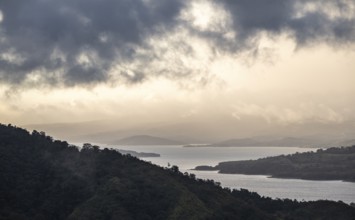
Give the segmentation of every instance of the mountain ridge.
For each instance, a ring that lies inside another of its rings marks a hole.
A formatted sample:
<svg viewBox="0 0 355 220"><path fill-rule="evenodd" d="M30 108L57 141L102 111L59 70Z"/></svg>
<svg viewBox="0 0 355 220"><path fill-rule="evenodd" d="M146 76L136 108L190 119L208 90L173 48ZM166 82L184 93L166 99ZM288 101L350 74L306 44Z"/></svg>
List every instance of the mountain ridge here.
<svg viewBox="0 0 355 220"><path fill-rule="evenodd" d="M0 172L2 179L0 183L0 219L36 220L41 219L71 220L140 219L233 219L237 220L268 219L338 219L351 220L355 214L355 208L340 202L325 201L307 202L266 198L246 190L233 190L221 187L219 183L209 180L197 179L195 175L180 172L178 167L163 168L140 160L129 155L123 155L112 149L101 149L97 146L85 143L81 149L64 141L56 140L42 132L35 131L31 132L9 125L0 125Z"/></svg>
<svg viewBox="0 0 355 220"><path fill-rule="evenodd" d="M213 167L209 166L197 166L195 170L217 170L221 173L232 174L263 175L268 175L277 178L291 178L311 180L340 180L344 181L355 182L355 145L353 146L337 148L339 147L328 148L327 150L319 149L315 152L309 152L299 153L269 157L255 160L233 161L221 162L217 165Z"/></svg>
<svg viewBox="0 0 355 220"><path fill-rule="evenodd" d="M120 139L116 141L112 141L111 144L120 145L182 145L185 143L178 141L173 140L165 138L164 138L148 135L133 135L135 136L131 136L124 138Z"/></svg>

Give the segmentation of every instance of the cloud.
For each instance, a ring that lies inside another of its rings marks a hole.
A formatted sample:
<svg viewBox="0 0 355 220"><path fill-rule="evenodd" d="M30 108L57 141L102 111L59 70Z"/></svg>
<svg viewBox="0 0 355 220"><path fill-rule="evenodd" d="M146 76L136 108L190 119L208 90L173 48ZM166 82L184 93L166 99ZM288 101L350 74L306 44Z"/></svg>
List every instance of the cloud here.
<svg viewBox="0 0 355 220"><path fill-rule="evenodd" d="M256 104L239 103L233 106L234 112L233 110L232 116L239 120L247 116L260 117L269 123L284 124L282 125L293 124L305 124L313 122L324 124L336 124L341 123L345 121L345 115L344 110L338 108L338 111L336 111L331 107L323 104L311 103L301 103L296 106L283 106L269 105L265 106Z"/></svg>
<svg viewBox="0 0 355 220"><path fill-rule="evenodd" d="M63 84L70 85L96 83L109 80L108 70L116 62L122 62L135 59L136 47L144 47L145 40L156 34L167 31L174 28L176 17L184 6L182 1L176 0L151 0L78 0L74 1L68 0L59 1L51 0L21 0L19 1L0 1L0 8L2 16L0 26L0 81L16 84L26 81L35 82L42 81L52 84Z"/></svg>
<svg viewBox="0 0 355 220"><path fill-rule="evenodd" d="M317 42L342 43L353 42L355 39L355 15L354 11L355 7L355 1L351 0L251 0L224 0L220 1L231 15L233 27L236 32L236 38L240 43L244 43L256 37L261 32L265 32L271 35L277 35L281 33L288 32L291 37L300 45Z"/></svg>
<svg viewBox="0 0 355 220"><path fill-rule="evenodd" d="M176 0L67 0L58 1L52 0L18 0L16 1L0 1L0 83L35 87L39 85L56 86L80 86L95 85L99 83L125 82L134 83L141 82L153 76L165 76L173 79L190 78L198 75L199 81L206 81L201 73L206 72L206 61L192 61L201 57L199 50L195 45L208 45L208 59L213 60L218 52L235 54L248 48L253 48L261 33L265 33L271 37L286 33L301 46L321 42L332 44L346 44L355 40L355 2L351 0L210 0L203 1L199 0L188 1ZM202 67L197 68L196 63Z"/></svg>

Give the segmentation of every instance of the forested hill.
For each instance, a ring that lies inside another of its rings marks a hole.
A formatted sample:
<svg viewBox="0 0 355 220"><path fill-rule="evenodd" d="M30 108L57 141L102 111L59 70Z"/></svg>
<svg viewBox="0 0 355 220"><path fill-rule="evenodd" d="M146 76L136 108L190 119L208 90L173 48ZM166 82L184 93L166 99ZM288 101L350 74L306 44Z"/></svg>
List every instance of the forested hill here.
<svg viewBox="0 0 355 220"><path fill-rule="evenodd" d="M355 182L355 146L350 147L332 148L324 150L320 149L315 152L298 153L290 155L284 155L253 160L243 161L221 162L216 167L201 166L197 167L198 170L219 170L220 173L239 174L250 174L271 175L272 177L305 179L312 180L341 180Z"/></svg>
<svg viewBox="0 0 355 220"><path fill-rule="evenodd" d="M107 149L101 150L96 146L85 144L81 150L64 142L55 140L41 132L34 131L31 133L18 127L0 125L0 219L96 219L210 219L352 219L355 215L355 208L340 202L321 201L315 202L299 202L288 200L271 200L245 190L238 191L221 188L217 182L197 180L194 175L182 174L176 166L169 168L163 168L153 165L130 156L124 156L116 151Z"/></svg>

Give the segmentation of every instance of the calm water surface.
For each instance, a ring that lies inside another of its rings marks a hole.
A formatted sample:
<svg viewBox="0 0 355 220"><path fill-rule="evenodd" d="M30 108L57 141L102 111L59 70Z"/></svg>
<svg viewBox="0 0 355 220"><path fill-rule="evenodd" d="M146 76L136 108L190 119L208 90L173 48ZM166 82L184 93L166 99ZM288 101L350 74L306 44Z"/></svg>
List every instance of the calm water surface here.
<svg viewBox="0 0 355 220"><path fill-rule="evenodd" d="M113 147L109 147L144 152L160 153L161 157L153 158L142 158L145 160L161 166L176 165L181 169L179 171L193 173L199 178L206 179L212 179L221 183L222 187L228 187L237 189L244 188L259 193L260 195L267 196L274 198L286 198L309 201L323 199L338 201L340 200L347 203L355 202L355 183L344 182L340 181L314 181L291 179L286 179L268 178L267 176L257 175L220 174L215 171L196 171L191 169L199 165L210 165L214 166L220 162L227 161L232 161L253 159L284 154L290 154L298 152L314 151L314 148L280 147L222 147L184 148L181 146L123 146Z"/></svg>

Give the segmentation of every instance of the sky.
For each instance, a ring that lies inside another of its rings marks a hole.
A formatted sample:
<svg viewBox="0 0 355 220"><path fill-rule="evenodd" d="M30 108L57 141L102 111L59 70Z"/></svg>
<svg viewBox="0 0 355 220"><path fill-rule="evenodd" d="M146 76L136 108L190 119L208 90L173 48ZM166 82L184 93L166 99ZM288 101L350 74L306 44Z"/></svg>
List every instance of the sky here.
<svg viewBox="0 0 355 220"><path fill-rule="evenodd" d="M55 136L62 138L98 133L104 133L119 136L138 134L146 134L200 141L215 141L227 138L269 135L280 136L333 135L347 139L355 138L355 85L355 0L349 0L140 0L19 0L15 1L1 0L0 8L0 123L9 123L30 128L46 129Z"/></svg>

